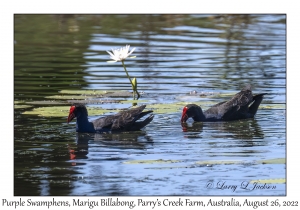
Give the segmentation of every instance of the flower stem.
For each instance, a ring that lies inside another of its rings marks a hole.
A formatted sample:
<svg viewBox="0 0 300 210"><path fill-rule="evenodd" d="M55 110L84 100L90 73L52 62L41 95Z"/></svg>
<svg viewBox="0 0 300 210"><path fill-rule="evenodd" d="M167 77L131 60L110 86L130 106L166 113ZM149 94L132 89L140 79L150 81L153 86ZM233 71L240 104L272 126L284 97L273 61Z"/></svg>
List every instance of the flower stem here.
<svg viewBox="0 0 300 210"><path fill-rule="evenodd" d="M135 92L136 92L138 96L137 99L139 99L140 95L137 90L138 89L134 89L134 86L130 77L126 69L126 67L123 60L122 59L122 64L123 66L127 76L132 86L134 98L135 100Z"/></svg>

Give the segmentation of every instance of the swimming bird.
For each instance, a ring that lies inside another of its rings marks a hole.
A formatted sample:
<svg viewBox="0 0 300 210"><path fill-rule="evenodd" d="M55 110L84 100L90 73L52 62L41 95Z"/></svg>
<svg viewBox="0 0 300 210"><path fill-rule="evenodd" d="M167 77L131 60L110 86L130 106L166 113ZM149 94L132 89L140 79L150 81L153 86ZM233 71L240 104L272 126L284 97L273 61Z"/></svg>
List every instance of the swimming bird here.
<svg viewBox="0 0 300 210"><path fill-rule="evenodd" d="M263 96L268 93L263 93L255 95L252 94L251 85L248 84L238 93L231 98L230 100L221 102L215 105L203 112L200 106L193 104L189 104L184 107L182 113L181 122L186 122L188 118L192 117L195 122L216 121L227 121L245 119L254 117L263 98Z"/></svg>
<svg viewBox="0 0 300 210"><path fill-rule="evenodd" d="M89 123L88 117L88 113L85 105L81 104L75 104L70 107L69 115L67 119L67 123L71 122L76 116L76 132L89 133L100 133L104 132L125 131L136 131L141 129L151 122L155 116L152 114L142 121L136 121L148 114L154 112L151 110L142 112L145 109L146 105L139 106L139 107L126 110L118 113L114 115L110 115L99 118Z"/></svg>

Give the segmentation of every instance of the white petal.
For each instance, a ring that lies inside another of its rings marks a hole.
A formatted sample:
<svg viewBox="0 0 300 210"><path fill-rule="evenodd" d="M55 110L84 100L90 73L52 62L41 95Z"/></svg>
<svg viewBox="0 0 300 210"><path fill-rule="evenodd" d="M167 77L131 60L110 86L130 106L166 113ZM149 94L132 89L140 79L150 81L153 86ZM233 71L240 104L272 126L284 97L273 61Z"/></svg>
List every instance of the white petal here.
<svg viewBox="0 0 300 210"><path fill-rule="evenodd" d="M128 54L128 55L132 54L135 49L134 47Z"/></svg>
<svg viewBox="0 0 300 210"><path fill-rule="evenodd" d="M105 51L112 56L115 56L109 51Z"/></svg>

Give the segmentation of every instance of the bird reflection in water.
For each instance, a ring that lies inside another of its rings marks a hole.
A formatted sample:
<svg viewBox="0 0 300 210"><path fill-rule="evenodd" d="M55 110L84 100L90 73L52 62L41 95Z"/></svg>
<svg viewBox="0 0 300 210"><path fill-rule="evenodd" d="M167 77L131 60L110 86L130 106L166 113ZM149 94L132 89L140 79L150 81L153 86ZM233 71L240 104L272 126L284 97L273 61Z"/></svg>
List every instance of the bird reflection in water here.
<svg viewBox="0 0 300 210"><path fill-rule="evenodd" d="M182 128L183 132L196 132L201 133L205 130L209 130L213 132L211 133L216 133L218 137L222 138L222 137L226 138L230 137L236 139L262 139L264 138L264 134L261 128L256 119L244 119L246 120L241 120L225 122L193 122L192 126L186 123L181 123Z"/></svg>
<svg viewBox="0 0 300 210"><path fill-rule="evenodd" d="M133 132L129 132L111 133L76 133L76 145L72 146L68 145L68 148L71 160L78 159L87 159L89 144L91 141L95 144L100 144L101 147L105 147L121 149L140 149L144 150L146 146L153 143L153 141L151 137L147 135L145 131L137 131Z"/></svg>

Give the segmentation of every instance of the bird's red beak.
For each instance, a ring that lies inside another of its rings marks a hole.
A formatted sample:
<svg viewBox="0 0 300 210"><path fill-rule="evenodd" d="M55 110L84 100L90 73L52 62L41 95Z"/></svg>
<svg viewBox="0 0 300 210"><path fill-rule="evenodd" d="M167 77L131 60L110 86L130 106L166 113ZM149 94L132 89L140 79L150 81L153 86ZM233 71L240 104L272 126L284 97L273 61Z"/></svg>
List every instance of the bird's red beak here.
<svg viewBox="0 0 300 210"><path fill-rule="evenodd" d="M184 107L182 113L181 122L186 122L189 117L188 116L186 112L187 112L188 108L186 107Z"/></svg>
<svg viewBox="0 0 300 210"><path fill-rule="evenodd" d="M67 123L71 122L75 117L74 110L77 108L75 106L71 106L69 114L67 121Z"/></svg>

